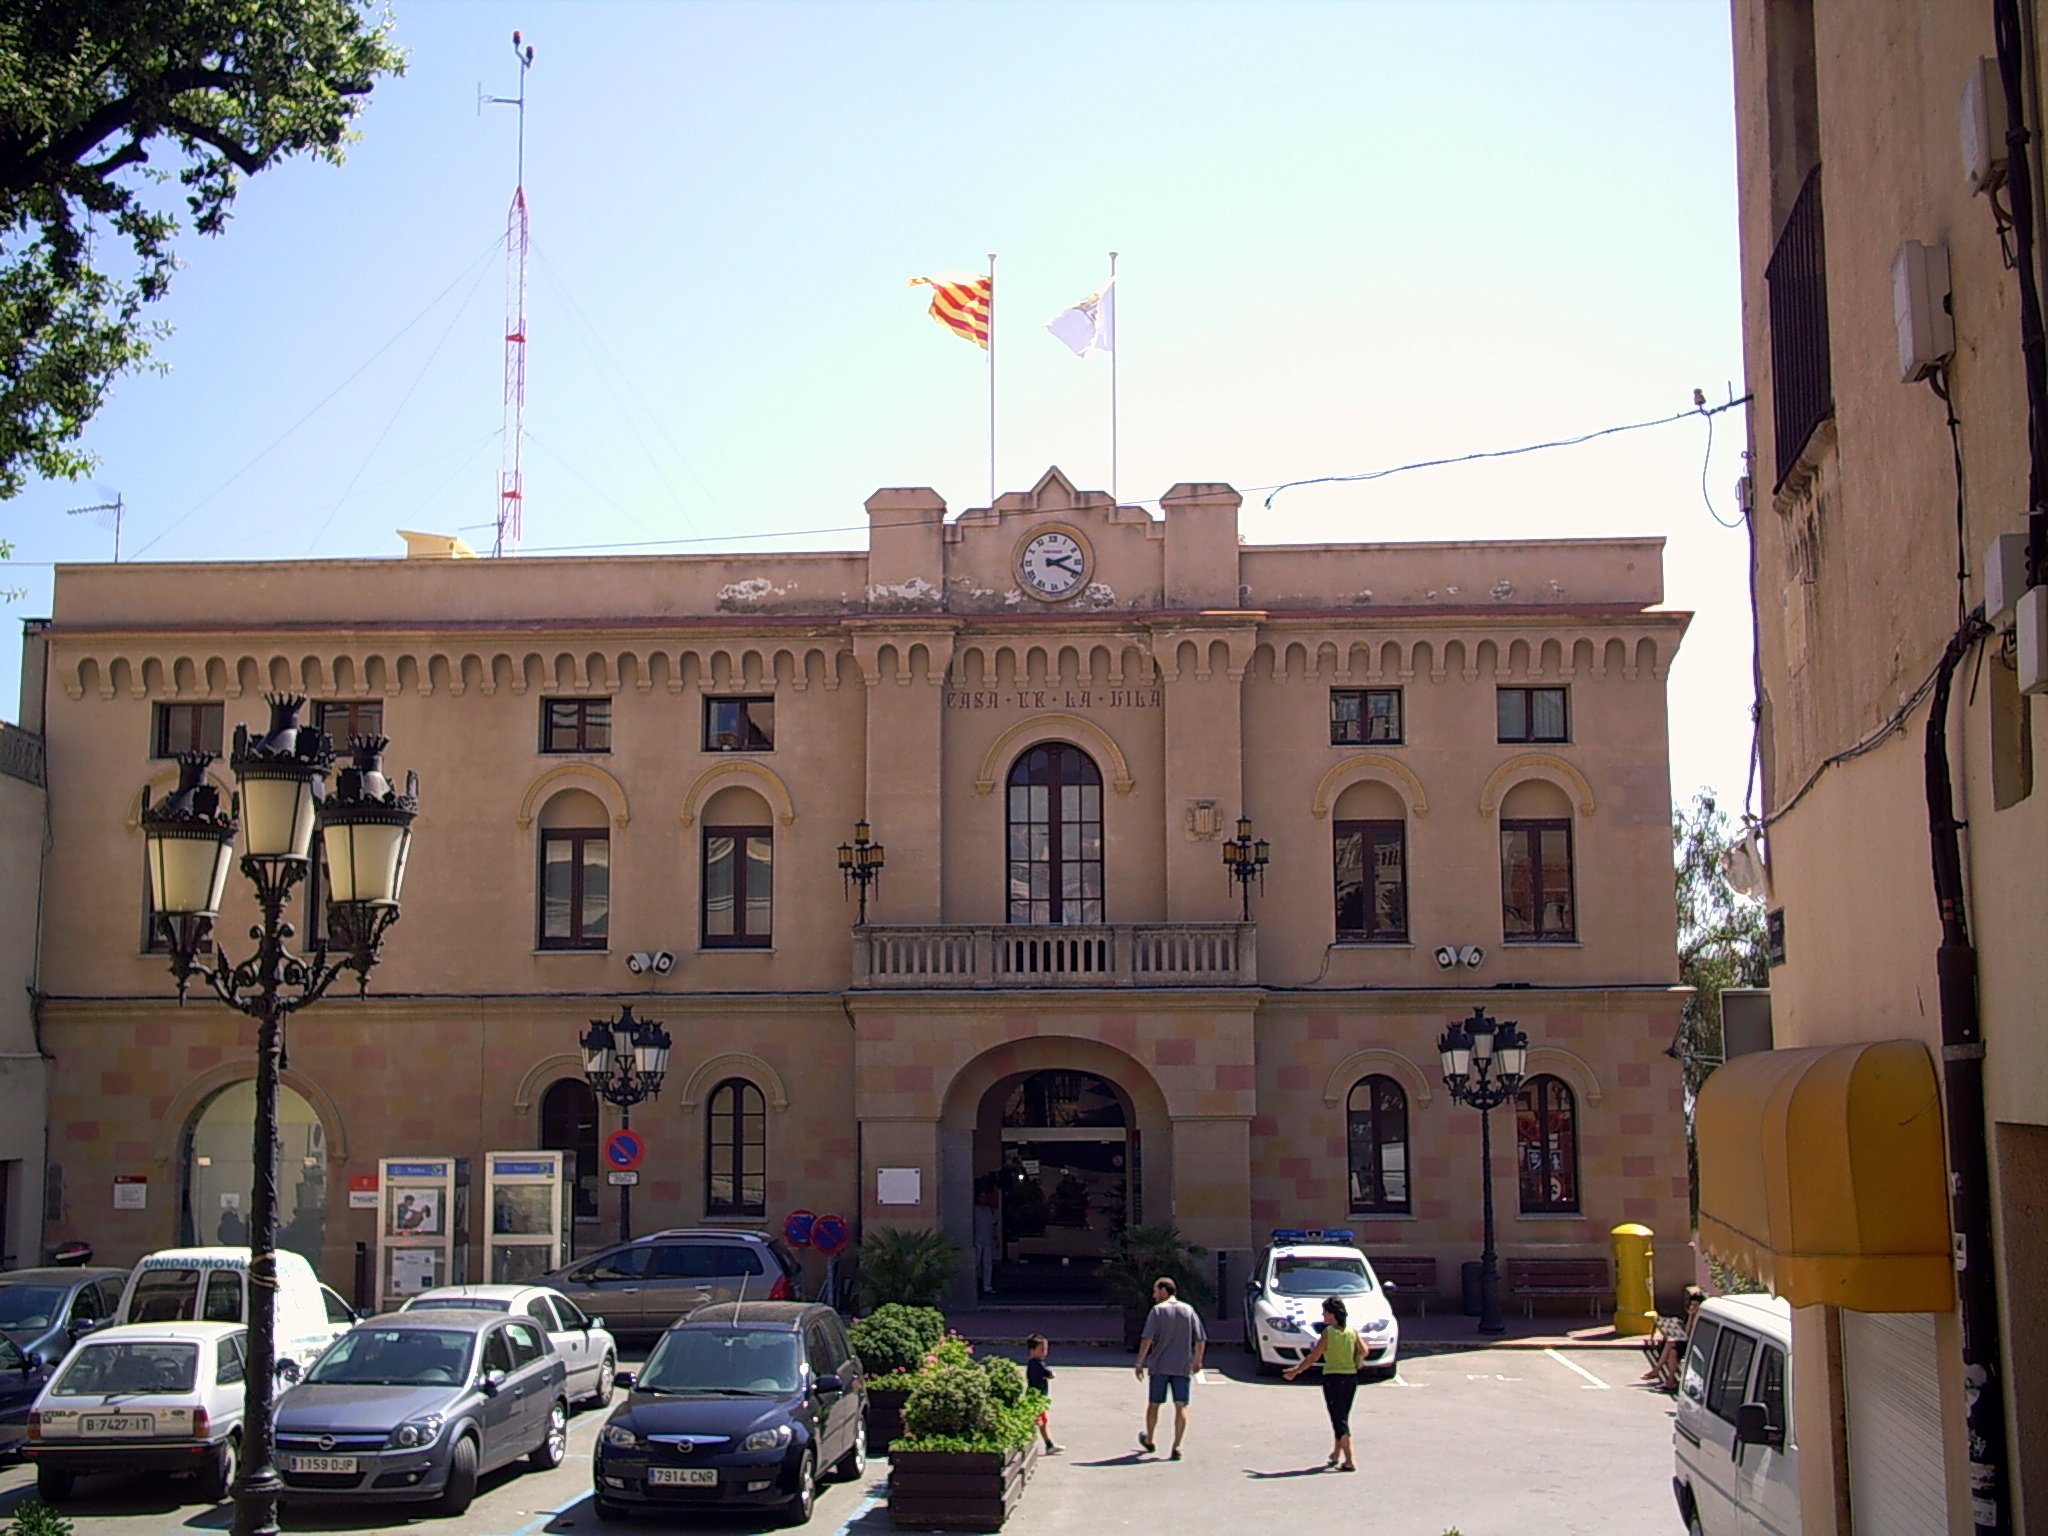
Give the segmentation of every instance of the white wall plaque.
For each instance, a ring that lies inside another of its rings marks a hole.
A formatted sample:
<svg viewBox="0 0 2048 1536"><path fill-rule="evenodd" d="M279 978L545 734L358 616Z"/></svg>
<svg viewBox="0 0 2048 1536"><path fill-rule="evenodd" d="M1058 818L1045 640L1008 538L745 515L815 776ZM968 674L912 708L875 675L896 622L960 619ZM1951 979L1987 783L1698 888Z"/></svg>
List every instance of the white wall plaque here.
<svg viewBox="0 0 2048 1536"><path fill-rule="evenodd" d="M877 1203L881 1205L917 1205L921 1203L921 1169L916 1167L904 1168L877 1168Z"/></svg>

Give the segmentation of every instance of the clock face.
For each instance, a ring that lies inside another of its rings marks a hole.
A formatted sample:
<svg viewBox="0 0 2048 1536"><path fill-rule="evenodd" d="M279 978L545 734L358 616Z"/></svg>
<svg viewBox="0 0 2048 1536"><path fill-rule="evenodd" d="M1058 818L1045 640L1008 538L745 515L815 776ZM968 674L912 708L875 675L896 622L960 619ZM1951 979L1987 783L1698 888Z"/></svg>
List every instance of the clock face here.
<svg viewBox="0 0 2048 1536"><path fill-rule="evenodd" d="M1087 572L1087 553L1071 534L1050 529L1033 537L1025 547L1018 561L1018 577L1025 589L1043 597L1062 597L1076 590Z"/></svg>

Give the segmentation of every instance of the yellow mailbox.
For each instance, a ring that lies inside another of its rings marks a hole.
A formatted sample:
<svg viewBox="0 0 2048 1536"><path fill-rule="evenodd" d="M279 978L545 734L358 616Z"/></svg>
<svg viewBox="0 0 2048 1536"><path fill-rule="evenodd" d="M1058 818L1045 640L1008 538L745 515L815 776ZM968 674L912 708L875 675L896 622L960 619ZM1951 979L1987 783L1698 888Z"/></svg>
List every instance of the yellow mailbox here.
<svg viewBox="0 0 2048 1536"><path fill-rule="evenodd" d="M1612 1323L1616 1333L1626 1335L1649 1335L1655 1331L1658 1319L1655 1305L1652 1230L1638 1223L1627 1223L1616 1227L1610 1233L1614 1255L1616 1307Z"/></svg>

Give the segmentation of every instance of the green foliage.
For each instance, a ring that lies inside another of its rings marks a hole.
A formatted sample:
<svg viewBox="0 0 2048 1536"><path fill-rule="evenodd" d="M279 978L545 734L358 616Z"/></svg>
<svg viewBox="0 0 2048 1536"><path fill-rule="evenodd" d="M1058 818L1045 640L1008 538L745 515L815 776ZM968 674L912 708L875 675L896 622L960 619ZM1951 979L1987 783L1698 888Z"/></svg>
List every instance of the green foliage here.
<svg viewBox="0 0 2048 1536"><path fill-rule="evenodd" d="M914 1378L902 1411L905 1430L911 1437L946 1436L972 1439L992 1437L998 1428L997 1407L990 1393L986 1374L972 1363L934 1365Z"/></svg>
<svg viewBox="0 0 2048 1536"><path fill-rule="evenodd" d="M1025 1391L1014 1404L1004 1405L993 1398L986 1383L991 1379L981 1366L943 1368L981 1379L979 1390L984 1406L972 1414L976 1429L958 1429L939 1426L967 1422L969 1415L960 1411L957 1417L942 1418L934 1388L930 1416L913 1420L911 1407L919 1401L919 1386L914 1386L905 1406L906 1436L894 1440L890 1451L974 1451L999 1453L1027 1446L1036 1434L1036 1420L1049 1404L1044 1393ZM978 1388L963 1382L958 1398L974 1397ZM919 1379L920 1385L938 1379L942 1372L936 1370ZM952 1404L955 1395L949 1392L947 1401ZM1003 1361L1015 1371L1014 1363Z"/></svg>
<svg viewBox="0 0 2048 1536"><path fill-rule="evenodd" d="M17 1508L14 1519L7 1529L6 1536L72 1536L73 1524L47 1505L32 1499Z"/></svg>
<svg viewBox="0 0 2048 1536"><path fill-rule="evenodd" d="M91 463L74 445L117 376L148 361L165 328L143 319L144 308L162 297L179 262L175 246L185 218L199 234L222 232L243 179L301 154L339 164L354 121L379 78L402 72L403 57L389 42L390 21L352 0L102 0L89 4L12 4L0 9L0 418L0 501L18 493L28 474L76 478Z"/></svg>
<svg viewBox="0 0 2048 1536"><path fill-rule="evenodd" d="M873 1315L853 1321L848 1330L850 1342L868 1375L873 1378L914 1371L922 1365L927 1349L915 1330L899 1316L891 1315L907 1309L885 1306Z"/></svg>
<svg viewBox="0 0 2048 1536"><path fill-rule="evenodd" d="M1768 1288L1761 1280L1710 1255L1708 1261L1709 1272L1717 1294L1768 1294Z"/></svg>
<svg viewBox="0 0 2048 1536"><path fill-rule="evenodd" d="M1000 1408L1012 1408L1021 1403L1028 1389L1025 1373L1014 1361L998 1355L989 1355L981 1358L978 1363L986 1378L990 1398Z"/></svg>
<svg viewBox="0 0 2048 1536"><path fill-rule="evenodd" d="M974 1364L972 1345L962 1336L949 1332L930 1352L930 1359L935 1366L968 1366Z"/></svg>
<svg viewBox="0 0 2048 1536"><path fill-rule="evenodd" d="M1151 1306L1154 1281L1162 1277L1174 1279L1179 1297L1201 1312L1213 1312L1217 1300L1207 1264L1209 1250L1185 1240L1172 1223L1134 1224L1113 1235L1107 1244L1102 1273L1112 1303L1125 1309L1142 1309Z"/></svg>
<svg viewBox="0 0 2048 1536"><path fill-rule="evenodd" d="M857 1290L863 1307L876 1308L892 1302L923 1308L934 1308L944 1296L962 1256L959 1245L938 1231L928 1229L904 1230L881 1228L870 1231L860 1248Z"/></svg>
<svg viewBox="0 0 2048 1536"><path fill-rule="evenodd" d="M1727 878L1724 864L1729 848L1740 839L1710 791L1696 793L1691 807L1673 815L1674 871L1678 916L1678 970L1681 983L1694 989L1683 1010L1674 1049L1683 1069L1693 1206L1696 1221L1698 1180L1691 1104L1705 1079L1724 1058L1719 997L1726 988L1767 986L1769 973L1764 905L1737 892Z"/></svg>

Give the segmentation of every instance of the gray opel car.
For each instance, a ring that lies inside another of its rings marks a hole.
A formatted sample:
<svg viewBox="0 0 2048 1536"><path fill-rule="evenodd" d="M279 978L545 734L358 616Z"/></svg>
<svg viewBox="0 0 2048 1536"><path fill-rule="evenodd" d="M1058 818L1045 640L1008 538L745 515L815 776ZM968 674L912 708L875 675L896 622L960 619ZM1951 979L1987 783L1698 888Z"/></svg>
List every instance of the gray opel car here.
<svg viewBox="0 0 2048 1536"><path fill-rule="evenodd" d="M560 1466L566 1453L568 1408L565 1365L533 1318L499 1313L434 1311L388 1315L361 1323L340 1338L279 1402L276 1413L276 1458L288 1498L296 1501L435 1502L441 1514L463 1513L473 1499L479 1475L525 1456L536 1470Z"/></svg>

